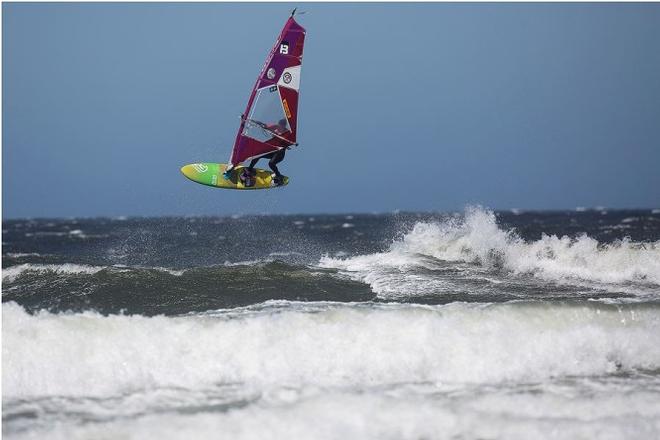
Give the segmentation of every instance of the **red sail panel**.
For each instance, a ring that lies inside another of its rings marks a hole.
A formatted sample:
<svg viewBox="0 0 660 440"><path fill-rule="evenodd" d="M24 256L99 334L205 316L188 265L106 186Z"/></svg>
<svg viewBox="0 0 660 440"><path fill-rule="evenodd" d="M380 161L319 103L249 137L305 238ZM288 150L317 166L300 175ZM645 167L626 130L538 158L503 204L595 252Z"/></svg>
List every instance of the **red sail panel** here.
<svg viewBox="0 0 660 440"><path fill-rule="evenodd" d="M298 102L300 79L305 33L305 29L290 16L269 54L252 91L236 137L229 165L233 167L244 161L296 144Z"/></svg>

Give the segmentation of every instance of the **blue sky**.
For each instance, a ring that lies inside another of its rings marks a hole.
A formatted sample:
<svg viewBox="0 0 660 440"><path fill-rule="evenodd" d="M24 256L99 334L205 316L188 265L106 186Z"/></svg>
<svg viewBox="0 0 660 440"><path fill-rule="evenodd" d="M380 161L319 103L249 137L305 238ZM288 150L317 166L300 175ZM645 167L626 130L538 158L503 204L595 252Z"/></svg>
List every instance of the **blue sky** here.
<svg viewBox="0 0 660 440"><path fill-rule="evenodd" d="M3 218L142 215L222 215L240 213L446 211L477 203L496 209L554 209L581 206L660 207L660 4L253 4L79 4L3 3L3 95L2 174ZM294 5L308 12L297 20L308 30L301 86L299 148L288 153L280 169L292 178L289 186L278 190L243 192L209 188L187 181L178 170L184 163L227 160L249 92L271 46Z"/></svg>

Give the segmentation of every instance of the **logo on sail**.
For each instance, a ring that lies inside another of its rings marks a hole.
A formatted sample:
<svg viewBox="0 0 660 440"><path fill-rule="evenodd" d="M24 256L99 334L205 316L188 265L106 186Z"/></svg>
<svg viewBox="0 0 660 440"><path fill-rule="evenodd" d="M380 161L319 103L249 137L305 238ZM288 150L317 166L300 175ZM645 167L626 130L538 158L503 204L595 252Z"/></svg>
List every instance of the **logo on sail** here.
<svg viewBox="0 0 660 440"><path fill-rule="evenodd" d="M288 104L285 98L282 102L287 118L291 118L291 113L289 109Z"/></svg>
<svg viewBox="0 0 660 440"><path fill-rule="evenodd" d="M289 46L288 42L282 42L281 46L280 44L279 53L281 54L288 55L289 51Z"/></svg>
<svg viewBox="0 0 660 440"><path fill-rule="evenodd" d="M267 72L267 78L270 80L274 79L276 72L274 68L269 68Z"/></svg>
<svg viewBox="0 0 660 440"><path fill-rule="evenodd" d="M291 82L292 78L292 77L291 73L287 72L285 72L282 78L284 82L284 83L288 84Z"/></svg>

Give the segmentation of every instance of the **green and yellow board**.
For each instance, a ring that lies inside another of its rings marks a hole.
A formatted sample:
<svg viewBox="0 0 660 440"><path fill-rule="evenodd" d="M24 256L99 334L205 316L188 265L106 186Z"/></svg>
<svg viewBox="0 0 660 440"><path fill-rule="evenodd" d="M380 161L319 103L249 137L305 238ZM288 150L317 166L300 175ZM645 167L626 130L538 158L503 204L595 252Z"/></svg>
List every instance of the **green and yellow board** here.
<svg viewBox="0 0 660 440"><path fill-rule="evenodd" d="M196 163L186 165L181 168L181 172L189 179L197 183L219 188L244 190L265 189L276 187L284 186L288 184L289 179L285 176L282 185L275 185L272 180L271 172L261 169L255 168L256 174L256 181L254 186L246 187L239 177L244 167L240 166L235 167L231 172L229 179L225 179L223 174L228 164L220 163Z"/></svg>

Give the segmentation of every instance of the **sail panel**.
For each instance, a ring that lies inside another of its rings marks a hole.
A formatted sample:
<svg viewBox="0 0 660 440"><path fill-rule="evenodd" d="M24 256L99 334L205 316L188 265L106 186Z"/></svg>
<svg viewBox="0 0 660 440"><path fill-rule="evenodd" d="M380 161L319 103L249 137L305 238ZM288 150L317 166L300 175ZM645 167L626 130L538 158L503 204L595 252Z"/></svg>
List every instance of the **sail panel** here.
<svg viewBox="0 0 660 440"><path fill-rule="evenodd" d="M261 142L267 142L275 135L282 136L291 131L283 101L277 86L270 86L258 90L256 95L254 104L248 116L248 120L242 133L242 136L250 137Z"/></svg>

